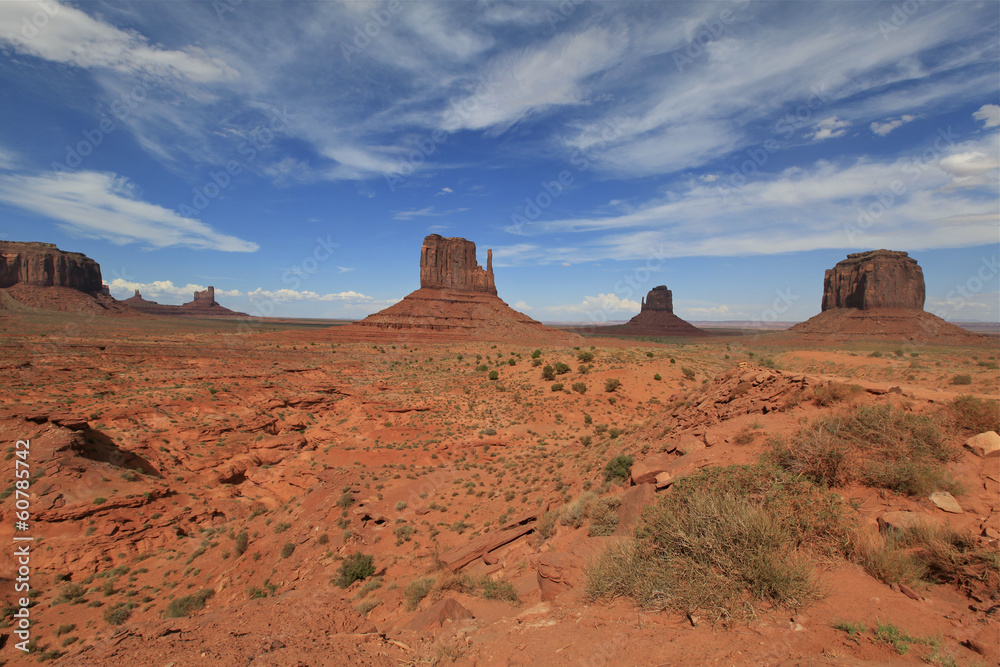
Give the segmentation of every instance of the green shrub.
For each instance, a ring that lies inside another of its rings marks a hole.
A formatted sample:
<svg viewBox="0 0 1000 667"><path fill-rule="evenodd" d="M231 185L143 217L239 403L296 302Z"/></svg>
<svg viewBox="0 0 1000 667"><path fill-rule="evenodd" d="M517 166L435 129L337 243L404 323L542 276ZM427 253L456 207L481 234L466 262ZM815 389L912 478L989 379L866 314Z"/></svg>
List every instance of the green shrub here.
<svg viewBox="0 0 1000 667"><path fill-rule="evenodd" d="M539 349L537 349L532 352L531 357L533 359L537 359L542 356L542 351Z"/></svg>
<svg viewBox="0 0 1000 667"><path fill-rule="evenodd" d="M407 609L411 611L416 608L419 604L428 594L434 585L435 579L431 578L423 578L421 579L413 580L404 591Z"/></svg>
<svg viewBox="0 0 1000 667"><path fill-rule="evenodd" d="M588 363L592 362L594 358L594 354L590 352L584 351L580 351L577 356L578 361L584 363Z"/></svg>
<svg viewBox="0 0 1000 667"><path fill-rule="evenodd" d="M551 391L556 392L562 391L564 387L563 383L555 383L551 385Z"/></svg>
<svg viewBox="0 0 1000 667"><path fill-rule="evenodd" d="M552 366L547 365L542 368L542 379L547 381L551 381L555 379L555 372Z"/></svg>
<svg viewBox="0 0 1000 667"><path fill-rule="evenodd" d="M354 503L354 499L353 494L349 491L344 491L338 499L336 503L339 508L345 509L349 507Z"/></svg>
<svg viewBox="0 0 1000 667"><path fill-rule="evenodd" d="M951 385L972 385L972 380L971 376L967 375L963 375L955 374L951 379Z"/></svg>
<svg viewBox="0 0 1000 667"><path fill-rule="evenodd" d="M356 581L363 580L375 574L374 559L373 555L365 554L358 551L347 556L342 562L338 570L337 576L334 580L335 584L342 588L346 588Z"/></svg>
<svg viewBox="0 0 1000 667"><path fill-rule="evenodd" d="M130 602L122 602L114 605L105 609L103 613L104 620L111 625L122 625L131 615L133 609L136 605Z"/></svg>
<svg viewBox="0 0 1000 667"><path fill-rule="evenodd" d="M235 536L235 541L234 552L237 557L241 556L246 550L248 546L248 541L249 537L247 531L245 529Z"/></svg>
<svg viewBox="0 0 1000 667"><path fill-rule="evenodd" d="M494 370L491 370L488 375L488 379L492 381L494 381L498 379L499 375L498 371Z"/></svg>
<svg viewBox="0 0 1000 667"><path fill-rule="evenodd" d="M655 381L659 381L662 379L660 374L656 373L658 374L654 374L653 378Z"/></svg>
<svg viewBox="0 0 1000 667"><path fill-rule="evenodd" d="M566 364L562 362L557 362L554 369L556 375L566 374L572 369Z"/></svg>
<svg viewBox="0 0 1000 667"><path fill-rule="evenodd" d="M614 392L620 387L620 380L613 378L608 378L605 382L604 390L609 393Z"/></svg>
<svg viewBox="0 0 1000 667"><path fill-rule="evenodd" d="M607 481L612 481L627 482L630 478L631 467L634 461L633 457L629 455L620 454L608 462L604 469L604 479Z"/></svg>
<svg viewBox="0 0 1000 667"><path fill-rule="evenodd" d="M206 601L214 595L214 590L210 589L203 589L197 593L172 600L167 606L165 614L166 618L174 618L185 617L196 611L203 609L205 607Z"/></svg>
<svg viewBox="0 0 1000 667"><path fill-rule="evenodd" d="M281 549L280 554L281 558L288 558L294 553L295 547L294 543L287 542L289 543L285 543Z"/></svg>
<svg viewBox="0 0 1000 667"><path fill-rule="evenodd" d="M587 385L583 382L577 382L572 384L572 390L582 395L586 393L587 389Z"/></svg>
<svg viewBox="0 0 1000 667"><path fill-rule="evenodd" d="M681 367L681 370L687 380L694 380L696 373L693 369L686 367Z"/></svg>
<svg viewBox="0 0 1000 667"><path fill-rule="evenodd" d="M476 367L476 371L481 372L485 372L488 370L488 366L485 364L480 364L480 365Z"/></svg>
<svg viewBox="0 0 1000 667"><path fill-rule="evenodd" d="M507 601L516 604L519 602L519 597L515 588L511 583L505 580L496 580L487 578L482 581L482 596L486 599Z"/></svg>

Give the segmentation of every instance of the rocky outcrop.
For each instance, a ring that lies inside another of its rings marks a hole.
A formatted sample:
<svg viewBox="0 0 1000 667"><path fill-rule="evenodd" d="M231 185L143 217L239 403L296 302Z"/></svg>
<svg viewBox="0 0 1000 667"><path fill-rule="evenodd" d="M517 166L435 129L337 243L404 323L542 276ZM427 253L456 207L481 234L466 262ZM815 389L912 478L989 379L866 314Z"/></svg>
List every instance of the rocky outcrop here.
<svg viewBox="0 0 1000 667"><path fill-rule="evenodd" d="M477 264L475 243L459 237L445 238L433 233L425 238L421 249L420 266L420 288L439 288L488 293L493 295L497 294L492 266L492 250L488 250L486 270Z"/></svg>
<svg viewBox="0 0 1000 667"><path fill-rule="evenodd" d="M391 339L396 342L419 339L448 340L515 340L551 344L580 344L578 335L549 328L510 307L496 295L492 265L492 255L488 255L486 271L476 263L475 244L462 238L443 238L437 235L425 237L420 256L420 288L408 295L401 301L358 322L332 328L331 333L341 340Z"/></svg>
<svg viewBox="0 0 1000 667"><path fill-rule="evenodd" d="M881 249L851 254L825 273L822 311L838 308L850 308L862 310L870 310L878 308L891 308L923 310L925 295L925 286L922 269L906 252Z"/></svg>
<svg viewBox="0 0 1000 667"><path fill-rule="evenodd" d="M649 291L646 298L642 299L640 312L652 311L673 313L672 292L664 285L660 285Z"/></svg>
<svg viewBox="0 0 1000 667"><path fill-rule="evenodd" d="M825 273L822 312L815 316L788 329L788 334L821 336L849 339L873 338L927 342L973 342L984 338L923 310L925 284L921 267L904 252L883 249L851 254Z"/></svg>
<svg viewBox="0 0 1000 667"><path fill-rule="evenodd" d="M233 311L215 301L215 290L213 286L209 286L206 290L195 291L191 301L179 306L162 304L144 299L139 290L135 290L134 296L124 300L122 302L137 310L150 314L157 315L204 316L219 316L232 317L237 316L250 317L244 313Z"/></svg>
<svg viewBox="0 0 1000 667"><path fill-rule="evenodd" d="M20 283L41 287L65 287L92 294L101 294L103 285L100 268L97 262L81 253L60 251L54 244L0 241L0 288L8 288Z"/></svg>
<svg viewBox="0 0 1000 667"><path fill-rule="evenodd" d="M591 332L599 335L632 336L700 337L710 335L673 314L672 292L664 284L653 288L642 301L640 312L624 325L600 327L594 327Z"/></svg>

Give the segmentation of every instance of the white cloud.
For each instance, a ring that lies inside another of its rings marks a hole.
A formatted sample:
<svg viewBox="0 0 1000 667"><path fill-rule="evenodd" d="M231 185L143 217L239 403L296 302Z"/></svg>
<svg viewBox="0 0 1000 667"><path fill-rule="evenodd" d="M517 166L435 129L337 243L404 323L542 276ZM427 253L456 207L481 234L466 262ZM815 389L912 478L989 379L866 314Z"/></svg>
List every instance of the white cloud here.
<svg viewBox="0 0 1000 667"><path fill-rule="evenodd" d="M50 172L35 176L21 175L0 175L0 201L31 211L53 220L61 227L72 233L87 237L104 239L120 245L138 243L153 248L176 246L232 252L252 252L260 249L256 243L218 232L203 222L182 216L172 210L140 200L135 186L125 178L109 173L81 171L72 173L58 173Z"/></svg>
<svg viewBox="0 0 1000 667"><path fill-rule="evenodd" d="M337 268L340 273L345 273L350 272L356 270L352 267L342 267L338 266Z"/></svg>
<svg viewBox="0 0 1000 667"><path fill-rule="evenodd" d="M873 133L880 136L886 136L895 129L916 119L915 115L903 115L898 118L893 119L889 119L885 122L872 122L870 128Z"/></svg>
<svg viewBox="0 0 1000 667"><path fill-rule="evenodd" d="M6 42L18 52L83 68L106 68L129 73L145 72L154 74L180 76L196 82L211 82L235 78L239 74L222 60L197 47L190 47L180 50L171 50L152 45L143 37L135 32L122 30L96 19L74 7L51 0L40 2L25 0L6 0L0 3L0 42Z"/></svg>
<svg viewBox="0 0 1000 667"><path fill-rule="evenodd" d="M707 307L696 307L678 308L676 313L680 316L689 319L705 317L716 317L730 314L730 309L728 305L724 304L719 306Z"/></svg>
<svg viewBox="0 0 1000 667"><path fill-rule="evenodd" d="M443 116L443 127L451 132L461 129L490 129L500 133L530 114L555 106L581 104L588 94L583 84L585 79L614 65L620 60L627 41L622 33L601 28L592 28L583 32L564 37L560 36L540 47L503 55L491 62L482 78L472 81L472 91L453 102Z"/></svg>
<svg viewBox="0 0 1000 667"><path fill-rule="evenodd" d="M17 160L14 153L0 146L0 169L9 170L15 169L17 164Z"/></svg>
<svg viewBox="0 0 1000 667"><path fill-rule="evenodd" d="M470 209L466 208L460 208L442 211L436 211L432 205L421 209L406 211L399 211L394 213L393 219L398 220L409 220L418 217L438 217L466 211Z"/></svg>
<svg viewBox="0 0 1000 667"><path fill-rule="evenodd" d="M846 133L846 128L850 126L851 122L839 119L836 115L822 120L817 123L813 132L805 135L815 141L819 141L842 136Z"/></svg>
<svg viewBox="0 0 1000 667"><path fill-rule="evenodd" d="M265 300L277 302L302 301L323 302L339 302L347 304L371 304L392 303L384 301L378 301L371 297L361 293L350 291L322 294L311 291L300 291L288 289L268 290L259 287L245 294L253 301Z"/></svg>
<svg viewBox="0 0 1000 667"><path fill-rule="evenodd" d="M189 284L182 286L177 286L171 281L135 282L117 278L109 284L112 295L120 299L132 297L136 289L140 291L144 299L156 301L158 297L176 301L180 300L187 301L193 300L194 291L203 291L208 288L202 285L194 284ZM215 289L216 297L239 297L244 295L238 290L225 290Z"/></svg>
<svg viewBox="0 0 1000 667"><path fill-rule="evenodd" d="M625 298L620 298L615 293L593 296L587 296L580 304L569 304L539 307L532 307L523 301L517 302L514 308L552 315L585 315L595 321L604 321L607 317L602 318L599 314L637 314L642 306L639 302Z"/></svg>
<svg viewBox="0 0 1000 667"><path fill-rule="evenodd" d="M953 153L941 159L939 163L941 169L958 177L975 176L1000 167L996 154L989 154L979 151Z"/></svg>
<svg viewBox="0 0 1000 667"><path fill-rule="evenodd" d="M1000 105L992 104L982 105L980 109L973 113L973 117L984 122L984 128L988 128L1000 126Z"/></svg>

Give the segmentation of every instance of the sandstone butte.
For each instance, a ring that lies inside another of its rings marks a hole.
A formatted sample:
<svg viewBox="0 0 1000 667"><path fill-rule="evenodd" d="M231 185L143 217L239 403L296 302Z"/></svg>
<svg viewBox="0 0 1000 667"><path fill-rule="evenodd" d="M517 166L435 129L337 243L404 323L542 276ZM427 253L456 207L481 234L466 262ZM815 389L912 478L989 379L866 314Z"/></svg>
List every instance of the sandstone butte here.
<svg viewBox="0 0 1000 667"><path fill-rule="evenodd" d="M112 298L103 282L100 267L97 262L81 253L66 252L49 243L0 241L0 310L12 311L30 309L89 312L101 314L130 314L130 310Z"/></svg>
<svg viewBox="0 0 1000 667"><path fill-rule="evenodd" d="M139 290L135 290L135 294L121 302L135 309L150 314L159 315L194 316L250 317L247 314L230 310L218 303L215 299L215 289L212 285L205 290L195 291L192 300L179 306L161 304L144 299Z"/></svg>
<svg viewBox="0 0 1000 667"><path fill-rule="evenodd" d="M825 273L821 313L788 329L789 333L849 338L878 337L909 340L914 342L938 340L975 340L981 337L923 310L925 287L923 272L918 263L905 252L879 249L849 255Z"/></svg>
<svg viewBox="0 0 1000 667"><path fill-rule="evenodd" d="M687 337L707 336L711 334L690 324L673 313L672 292L664 284L653 288L642 301L640 312L623 325L595 328L594 332L603 335L646 336Z"/></svg>
<svg viewBox="0 0 1000 667"><path fill-rule="evenodd" d="M396 342L412 339L526 341L554 344L574 344L582 340L578 335L552 329L511 308L497 296L492 263L492 251L488 250L486 270L477 264L475 243L459 237L445 238L433 233L425 238L420 253L420 288L406 296L403 300L358 322L333 328L331 332L341 339L378 339Z"/></svg>

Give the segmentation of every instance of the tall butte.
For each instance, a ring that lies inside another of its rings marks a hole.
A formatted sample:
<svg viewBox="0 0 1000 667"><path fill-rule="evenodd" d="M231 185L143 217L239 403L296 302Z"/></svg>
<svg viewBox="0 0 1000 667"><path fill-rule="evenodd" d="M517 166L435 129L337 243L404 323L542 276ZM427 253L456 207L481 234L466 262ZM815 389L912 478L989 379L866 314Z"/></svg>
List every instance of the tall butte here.
<svg viewBox="0 0 1000 667"><path fill-rule="evenodd" d="M602 335L691 337L711 335L673 314L672 292L664 284L653 288L642 301L639 313L623 325L595 328L593 332Z"/></svg>
<svg viewBox="0 0 1000 667"><path fill-rule="evenodd" d="M979 336L923 310L925 298L925 286L923 272L918 263L905 252L879 249L849 255L825 273L821 313L792 327L787 331L802 334L818 334L843 338L880 337L918 341L940 339L979 339Z"/></svg>
<svg viewBox="0 0 1000 667"><path fill-rule="evenodd" d="M339 337L351 338L391 337L395 339L413 336L432 339L481 340L519 340L557 344L578 344L579 336L547 327L510 307L497 296L492 263L492 251L488 250L486 270L477 263L475 243L462 238L445 238L433 233L425 238L420 253L420 287L399 302L360 321L331 330Z"/></svg>

